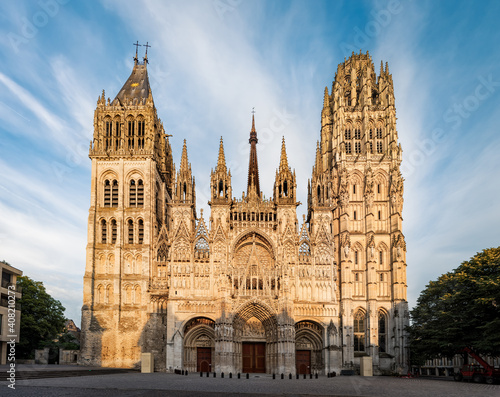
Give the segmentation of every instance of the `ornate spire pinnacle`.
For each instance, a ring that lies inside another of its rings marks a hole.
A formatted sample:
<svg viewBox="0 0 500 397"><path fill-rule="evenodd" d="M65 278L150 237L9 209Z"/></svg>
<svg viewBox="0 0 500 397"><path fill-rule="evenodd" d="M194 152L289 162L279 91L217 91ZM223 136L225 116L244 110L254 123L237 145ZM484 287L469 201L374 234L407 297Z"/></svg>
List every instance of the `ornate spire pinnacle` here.
<svg viewBox="0 0 500 397"><path fill-rule="evenodd" d="M249 142L251 146L250 151L249 168L248 172L247 195L251 194L250 193L251 188L252 184L255 188L256 195L260 197L260 190L259 177L257 155L256 144L258 143L257 134L255 127L255 121L254 116L255 110L252 113L252 129L251 129Z"/></svg>
<svg viewBox="0 0 500 397"><path fill-rule="evenodd" d="M180 173L187 172L189 169L188 157L187 152L187 148L186 139L184 139L184 142L182 152L180 167L179 171Z"/></svg>
<svg viewBox="0 0 500 397"><path fill-rule="evenodd" d="M288 163L286 149L284 136L282 139L281 155L280 160L280 169L279 169L281 173L286 172L289 170L289 166Z"/></svg>
<svg viewBox="0 0 500 397"><path fill-rule="evenodd" d="M218 157L218 161L216 170L219 172L223 172L226 173L226 165L224 152L223 141L222 137L221 136L220 142L219 153Z"/></svg>
<svg viewBox="0 0 500 397"><path fill-rule="evenodd" d="M322 172L321 161L321 154L320 143L318 140L317 143L316 156L315 165L315 169L316 173L320 173Z"/></svg>
<svg viewBox="0 0 500 397"><path fill-rule="evenodd" d="M329 105L329 98L328 87L325 87L324 100L324 107L330 106Z"/></svg>

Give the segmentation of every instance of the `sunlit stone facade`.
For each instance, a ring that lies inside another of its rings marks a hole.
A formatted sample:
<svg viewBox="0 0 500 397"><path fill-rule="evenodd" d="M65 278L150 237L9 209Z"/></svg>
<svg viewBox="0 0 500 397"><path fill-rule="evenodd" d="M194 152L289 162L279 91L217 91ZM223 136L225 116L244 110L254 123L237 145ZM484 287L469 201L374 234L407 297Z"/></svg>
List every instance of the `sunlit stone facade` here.
<svg viewBox="0 0 500 397"><path fill-rule="evenodd" d="M300 223L297 218L297 186L283 140L271 199L265 199L260 189L257 154L258 140L254 118L250 132L247 191L240 200L233 197L231 175L226 163L222 138L211 175L211 212L208 218L196 212L195 186L185 141L180 164L176 172L168 138L157 115L147 77L147 63L136 60L132 74L114 100L99 96L94 118L94 137L90 149L92 168L87 254L82 315L82 341L81 364L128 367L139 365L141 352L154 352L156 370L186 369L190 371L292 373L326 373L359 367L360 357L371 355L375 373L405 371L407 362L405 326L407 322L405 242L402 232L403 181L399 169L402 151L397 139L393 84L387 65L376 74L369 54L354 54L338 67L331 92L326 88L321 116L321 135L308 191L308 215Z"/></svg>

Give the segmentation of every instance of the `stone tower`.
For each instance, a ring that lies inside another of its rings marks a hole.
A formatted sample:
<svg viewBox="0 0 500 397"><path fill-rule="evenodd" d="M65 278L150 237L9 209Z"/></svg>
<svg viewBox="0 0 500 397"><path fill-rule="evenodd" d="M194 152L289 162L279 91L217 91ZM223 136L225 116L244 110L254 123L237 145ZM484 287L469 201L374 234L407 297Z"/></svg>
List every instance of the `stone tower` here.
<svg viewBox="0 0 500 397"><path fill-rule="evenodd" d="M147 69L147 56L140 62L136 54L131 75L113 100L106 99L104 91L98 99L94 117L94 133L89 152L89 156L92 161L91 178L91 203L89 213L87 255L84 279L84 299L82 311L82 362L87 364L111 366L134 366L141 348L137 344L147 320L146 309L150 303L145 294L149 287L150 264L159 234L169 218L167 203L171 202L170 193L175 186L174 182L172 152L161 121L158 117L149 83Z"/></svg>
<svg viewBox="0 0 500 397"><path fill-rule="evenodd" d="M402 151L397 134L393 81L387 65L381 65L378 77L369 54L354 54L338 67L331 93L325 88L323 109L321 119L321 139L318 143L308 198L308 220L313 234L324 228L332 234L335 250L335 261L338 265L338 285L340 293L340 318L343 336L342 359L344 367L357 362L357 357L372 356L375 369L404 368L407 364L406 337L404 327L409 323L406 296L406 280L405 241L402 231L403 180L400 170Z"/></svg>

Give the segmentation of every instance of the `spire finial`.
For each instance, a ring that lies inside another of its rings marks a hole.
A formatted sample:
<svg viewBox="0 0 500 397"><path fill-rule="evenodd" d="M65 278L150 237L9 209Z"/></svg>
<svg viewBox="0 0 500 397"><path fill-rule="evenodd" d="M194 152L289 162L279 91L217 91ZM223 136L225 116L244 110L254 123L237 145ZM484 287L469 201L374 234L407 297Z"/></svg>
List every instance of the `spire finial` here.
<svg viewBox="0 0 500 397"><path fill-rule="evenodd" d="M184 139L183 147L182 151L180 168L180 172L184 171L188 171L189 168L187 150L187 146L186 139Z"/></svg>
<svg viewBox="0 0 500 397"><path fill-rule="evenodd" d="M138 41L132 45L136 46L136 51L134 59L134 64L137 65L138 61L138 47L141 46L138 42Z"/></svg>
<svg viewBox="0 0 500 397"><path fill-rule="evenodd" d="M324 107L325 107L329 106L329 98L328 87L325 87L324 98Z"/></svg>
<svg viewBox="0 0 500 397"><path fill-rule="evenodd" d="M285 139L283 135L282 139L282 143L280 161L280 172L287 172L289 169L286 150Z"/></svg>
<svg viewBox="0 0 500 397"><path fill-rule="evenodd" d="M221 135L219 150L218 160L216 170L220 172L226 172L226 167L224 150L223 143L223 139Z"/></svg>
<svg viewBox="0 0 500 397"><path fill-rule="evenodd" d="M144 63L147 64L148 62L147 52L149 47L151 47L150 44L149 46L147 41L146 45L142 45L146 47L145 55L144 59Z"/></svg>
<svg viewBox="0 0 500 397"><path fill-rule="evenodd" d="M252 129L251 129L249 142L251 146L250 151L249 167L248 172L247 195L250 193L252 185L255 185L257 196L261 197L260 196L260 190L259 177L257 155L256 144L258 143L257 134L255 127L255 119L254 117L255 111L253 107L252 112Z"/></svg>

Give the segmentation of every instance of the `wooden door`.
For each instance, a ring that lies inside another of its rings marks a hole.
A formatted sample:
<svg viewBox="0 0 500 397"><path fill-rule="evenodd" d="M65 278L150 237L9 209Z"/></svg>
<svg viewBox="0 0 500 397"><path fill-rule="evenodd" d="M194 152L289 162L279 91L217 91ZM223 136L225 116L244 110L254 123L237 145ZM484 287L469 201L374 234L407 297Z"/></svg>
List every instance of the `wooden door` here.
<svg viewBox="0 0 500 397"><path fill-rule="evenodd" d="M211 348L209 347L198 347L197 350L197 371L200 372L211 372Z"/></svg>
<svg viewBox="0 0 500 397"><path fill-rule="evenodd" d="M296 370L298 374L310 374L311 372L311 351L309 350L297 350L296 353Z"/></svg>
<svg viewBox="0 0 500 397"><path fill-rule="evenodd" d="M252 373L265 373L266 368L265 365L266 360L265 353L265 343L244 342L242 345L242 368L243 372Z"/></svg>

